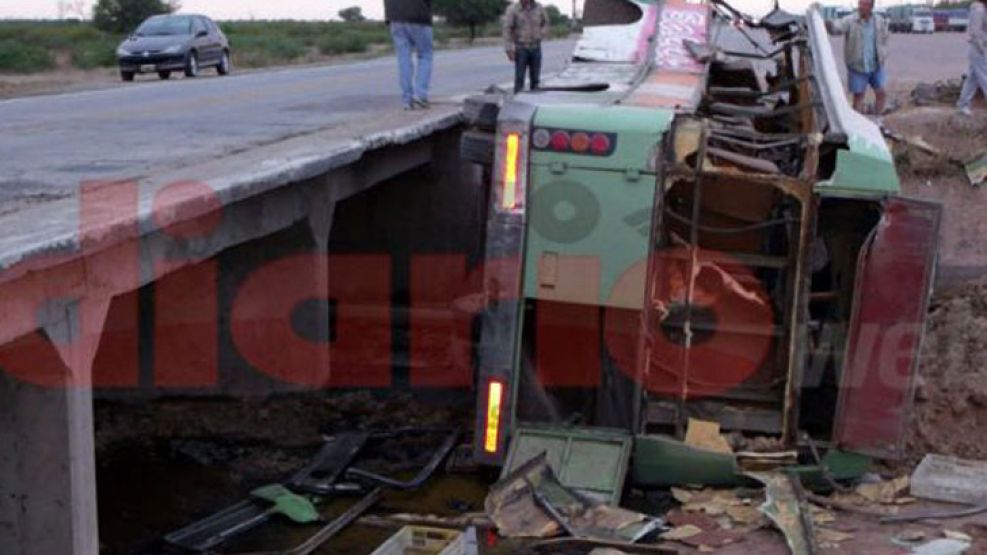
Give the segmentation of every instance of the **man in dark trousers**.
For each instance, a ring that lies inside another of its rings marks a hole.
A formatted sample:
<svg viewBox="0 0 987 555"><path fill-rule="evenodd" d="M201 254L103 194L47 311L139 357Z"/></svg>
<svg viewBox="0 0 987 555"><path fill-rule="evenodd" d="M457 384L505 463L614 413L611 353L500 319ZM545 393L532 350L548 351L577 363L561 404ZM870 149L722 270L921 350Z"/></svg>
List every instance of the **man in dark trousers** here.
<svg viewBox="0 0 987 555"><path fill-rule="evenodd" d="M503 37L508 58L515 63L515 94L524 89L526 71L530 73L530 84L532 90L538 89L542 59L541 43L548 33L550 22L545 9L534 0L522 0L509 6L505 14L503 24Z"/></svg>
<svg viewBox="0 0 987 555"><path fill-rule="evenodd" d="M405 110L429 108L429 91L432 67L433 51L432 13L431 0L385 0L385 20L389 27L397 55L400 85L402 93L402 100ZM412 51L417 52L418 65L416 70L412 60Z"/></svg>

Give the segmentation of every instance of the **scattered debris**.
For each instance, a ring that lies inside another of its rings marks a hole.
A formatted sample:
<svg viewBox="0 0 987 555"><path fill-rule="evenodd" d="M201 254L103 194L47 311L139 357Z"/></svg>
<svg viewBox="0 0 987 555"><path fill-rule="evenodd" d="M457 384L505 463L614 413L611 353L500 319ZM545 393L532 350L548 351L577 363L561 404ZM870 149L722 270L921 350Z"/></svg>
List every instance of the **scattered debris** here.
<svg viewBox="0 0 987 555"><path fill-rule="evenodd" d="M914 88L911 93L911 97L914 103L919 106L927 106L939 104L955 105L959 98L963 83L963 79L950 79L943 81L939 81L932 83L921 83Z"/></svg>
<svg viewBox="0 0 987 555"><path fill-rule="evenodd" d="M590 551L588 555L628 555L624 552L614 548L602 547L598 547Z"/></svg>
<svg viewBox="0 0 987 555"><path fill-rule="evenodd" d="M340 434L329 439L313 459L303 468L292 477L289 483L292 488L298 491L303 491L319 495L328 495L337 491L336 481L340 478L369 439L370 434L361 432Z"/></svg>
<svg viewBox="0 0 987 555"><path fill-rule="evenodd" d="M546 454L542 453L521 466L492 487L485 503L487 514L497 527L500 534L508 537L545 538L557 535L564 530L574 537L621 541L633 543L661 526L661 521L642 514L611 506L596 500L590 499L562 485L546 462Z"/></svg>
<svg viewBox="0 0 987 555"><path fill-rule="evenodd" d="M987 151L986 151L976 156L964 165L967 176L972 186L978 186L983 184L987 179Z"/></svg>
<svg viewBox="0 0 987 555"><path fill-rule="evenodd" d="M628 542L611 541L583 538L574 538L568 537L543 540L534 543L530 546L537 551L545 551L549 553L556 554L561 552L566 553L577 549L584 550L588 548L602 548L613 549L630 555L637 554L647 555L651 554L664 555L678 555L678 551L659 546L627 543Z"/></svg>
<svg viewBox="0 0 987 555"><path fill-rule="evenodd" d="M718 518L699 513L689 513L681 511L673 511L666 515L668 523L679 530L678 534L674 534L670 537L662 536L662 539L673 540L696 548L711 547L719 548L742 541L745 533L760 526L734 527L730 517L722 516ZM693 529L697 529L698 533L692 534Z"/></svg>
<svg viewBox="0 0 987 555"><path fill-rule="evenodd" d="M364 525L387 528L398 528L408 525L457 529L463 529L471 527L490 528L494 525L484 513L468 513L454 517L446 517L434 515L426 515L399 513L386 515L372 515L361 518L359 523Z"/></svg>
<svg viewBox="0 0 987 555"><path fill-rule="evenodd" d="M906 491L909 487L909 480L908 476L902 476L888 482L883 480L871 483L863 483L857 486L855 493L871 502L883 504L895 504L900 494Z"/></svg>
<svg viewBox="0 0 987 555"><path fill-rule="evenodd" d="M961 555L967 551L972 545L968 542L951 539L937 539L913 548L911 553L919 555Z"/></svg>
<svg viewBox="0 0 987 555"><path fill-rule="evenodd" d="M854 537L852 534L827 528L820 528L815 528L815 534L816 540L820 547L830 547L849 540Z"/></svg>
<svg viewBox="0 0 987 555"><path fill-rule="evenodd" d="M298 523L310 523L319 520L319 513L309 500L292 492L283 486L277 484L256 489L252 493L252 498L227 508L166 536L165 542L188 550L201 552L209 550L233 537L256 527L268 521L274 515L281 514Z"/></svg>
<svg viewBox="0 0 987 555"><path fill-rule="evenodd" d="M943 530L943 536L948 539L963 541L969 543L973 543L973 538L969 535L965 533L957 531L951 530Z"/></svg>
<svg viewBox="0 0 987 555"><path fill-rule="evenodd" d="M813 503L836 510L851 513L873 516L888 516L891 512L896 511L895 507L888 508L868 506L863 506L859 504L860 497L841 495L838 497L827 497L809 492L807 492L806 498Z"/></svg>
<svg viewBox="0 0 987 555"><path fill-rule="evenodd" d="M372 491L352 507L318 531L302 544L290 550L284 551L247 553L238 555L309 555L350 524L379 500L381 491L379 488Z"/></svg>
<svg viewBox="0 0 987 555"><path fill-rule="evenodd" d="M628 468L632 446L631 436L625 434L593 429L551 428L519 428L512 439L506 463L501 474L502 479L541 453L545 453L546 462L563 486L572 489L581 495L616 506L619 502Z"/></svg>
<svg viewBox="0 0 987 555"><path fill-rule="evenodd" d="M406 526L375 550L371 555L464 555L467 543L463 532L446 529L414 526ZM472 544L475 552L475 529Z"/></svg>
<svg viewBox="0 0 987 555"><path fill-rule="evenodd" d="M697 526L690 524L677 527L661 534L660 537L665 540L673 541L687 539L702 533L704 531Z"/></svg>
<svg viewBox="0 0 987 555"><path fill-rule="evenodd" d="M939 157L943 156L943 152L931 145L920 136L906 136L892 130L886 126L882 126L881 131L885 137L897 143L915 148L931 156Z"/></svg>
<svg viewBox="0 0 987 555"><path fill-rule="evenodd" d="M318 521L320 517L318 511L310 500L293 492L278 483L258 488L251 492L251 496L274 503L268 511L270 515L279 514L284 515L296 523L305 524Z"/></svg>
<svg viewBox="0 0 987 555"><path fill-rule="evenodd" d="M456 445L460 435L458 429L447 433L445 440L434 453L429 462L411 480L403 481L357 468L348 468L345 473L347 477L364 479L379 484L399 489L408 490L418 489L428 480L448 456Z"/></svg>
<svg viewBox="0 0 987 555"><path fill-rule="evenodd" d="M912 495L926 499L956 503L978 505L987 503L987 463L933 454L929 454L922 461L912 475L910 491Z"/></svg>
<svg viewBox="0 0 987 555"><path fill-rule="evenodd" d="M809 513L799 478L783 473L748 473L747 475L766 485L766 500L759 509L771 519L782 532L793 555L813 555L818 552L812 519Z"/></svg>
<svg viewBox="0 0 987 555"><path fill-rule="evenodd" d="M716 452L728 454L732 454L733 451L729 443L723 436L720 431L720 423L689 418L685 439L686 444L694 447L701 448Z"/></svg>

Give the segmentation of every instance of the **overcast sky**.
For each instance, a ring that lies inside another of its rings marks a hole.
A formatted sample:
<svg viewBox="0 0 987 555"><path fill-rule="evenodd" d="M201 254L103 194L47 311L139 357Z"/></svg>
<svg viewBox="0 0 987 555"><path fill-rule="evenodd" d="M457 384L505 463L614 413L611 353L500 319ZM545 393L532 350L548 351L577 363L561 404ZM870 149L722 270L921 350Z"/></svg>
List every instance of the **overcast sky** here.
<svg viewBox="0 0 987 555"><path fill-rule="evenodd" d="M355 5L361 6L368 17L378 19L382 17L383 0L182 0L182 11L201 13L220 19L325 19L334 18L340 9ZM53 18L58 16L58 0L0 0L0 18ZM771 9L772 0L734 0L737 6L752 13L763 13ZM782 6L791 11L803 11L809 4L811 0L782 0ZM566 14L571 13L573 0L539 0L545 3L555 4ZM850 4L856 0L833 0L825 3ZM900 0L879 0L878 5L897 3ZM86 0L87 9L95 0ZM577 0L581 7L583 0Z"/></svg>

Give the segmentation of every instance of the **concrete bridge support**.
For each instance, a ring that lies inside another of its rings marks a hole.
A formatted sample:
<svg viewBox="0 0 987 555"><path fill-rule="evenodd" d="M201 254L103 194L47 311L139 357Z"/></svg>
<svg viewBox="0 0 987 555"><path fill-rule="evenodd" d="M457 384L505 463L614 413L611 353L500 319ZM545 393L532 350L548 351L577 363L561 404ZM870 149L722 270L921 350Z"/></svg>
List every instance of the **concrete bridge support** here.
<svg viewBox="0 0 987 555"><path fill-rule="evenodd" d="M81 228L65 255L44 263L4 269L0 274L0 551L4 555L97 555L99 551L93 416L93 368L112 299L125 295L136 298L135 291L236 247L304 224L309 230L317 253L328 253L333 222L338 220L337 207L345 199L433 160L438 145L445 149L459 141L454 119L448 119L442 128L431 129L416 137L388 134L389 139L355 156L338 155L340 163L308 157L302 170L277 168L270 176L248 175L234 192L231 176L218 177L222 219L206 237L176 237L150 214L155 185L131 183L126 204L136 212L134 221L121 222L110 201L96 204L99 220L94 229ZM313 283L326 299L330 293L329 265L324 257L310 257L317 261L303 275L285 276L284 287L294 287L299 280ZM215 214L203 212L201 200L178 199L192 207L185 223L216 222ZM321 311L310 325L309 336L329 338L329 311ZM330 376L329 345L326 341L317 367L327 383ZM180 175L159 178L158 183L173 183L187 177ZM182 206L164 213L182 215ZM134 387L147 386L144 379Z"/></svg>

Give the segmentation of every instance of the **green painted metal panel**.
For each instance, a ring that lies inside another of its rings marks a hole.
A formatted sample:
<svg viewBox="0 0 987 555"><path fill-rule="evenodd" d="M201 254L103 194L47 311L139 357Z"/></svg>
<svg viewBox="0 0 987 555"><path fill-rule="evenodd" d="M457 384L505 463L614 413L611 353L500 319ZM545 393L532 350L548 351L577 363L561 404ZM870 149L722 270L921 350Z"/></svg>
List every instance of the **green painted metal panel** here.
<svg viewBox="0 0 987 555"><path fill-rule="evenodd" d="M613 430L589 428L520 428L515 431L506 463L502 472L502 478L542 452L546 453L546 461L562 484L579 492L612 505L619 503L630 459L633 438L628 434Z"/></svg>
<svg viewBox="0 0 987 555"><path fill-rule="evenodd" d="M531 150L528 195L528 230L524 275L524 297L584 304L640 309L643 303L643 271L615 294L614 286L624 274L645 260L656 186L655 165L663 136L670 126L674 115L672 111L618 106L588 109L584 106L558 105L539 107L534 119L534 127L616 133L616 147L610 156L594 156ZM595 261L597 269L581 266L577 269L570 263L577 258ZM558 272L558 282L553 278L543 281L545 268Z"/></svg>
<svg viewBox="0 0 987 555"><path fill-rule="evenodd" d="M661 487L691 484L718 487L747 486L753 482L742 474L733 455L710 451L693 447L671 437L656 435L636 435L631 469L631 482L636 485ZM843 480L858 478L870 469L871 460L868 456L832 449L823 456L822 463L827 467L832 478ZM830 487L818 465L800 465L787 468L789 472L796 473L807 487L814 489L826 489Z"/></svg>
<svg viewBox="0 0 987 555"><path fill-rule="evenodd" d="M900 193L900 183L892 160L866 152L855 151L851 149L838 151L836 168L830 180L818 183L815 189L821 196L881 197L888 195L896 195Z"/></svg>
<svg viewBox="0 0 987 555"><path fill-rule="evenodd" d="M640 435L635 437L634 455L631 470L632 483L643 486L663 486L695 484L709 486L735 486L748 482L739 472L734 455L727 454L695 448L671 437L656 435Z"/></svg>
<svg viewBox="0 0 987 555"><path fill-rule="evenodd" d="M623 275L639 264L642 270L647 257L656 183L654 175L631 175L621 172L563 168L554 170L543 166L534 166L531 171L532 183L529 194L528 211L529 222L525 260L524 289L525 297L576 303L637 309L643 307L644 289L643 271L621 284L620 291L615 291L615 286ZM557 260L557 276L548 276L547 261ZM576 258L590 265L576 267L573 262Z"/></svg>

